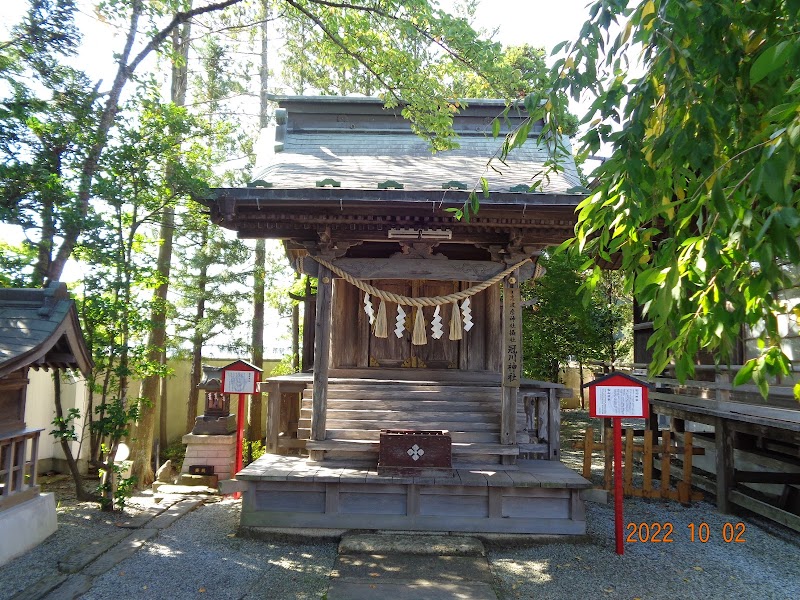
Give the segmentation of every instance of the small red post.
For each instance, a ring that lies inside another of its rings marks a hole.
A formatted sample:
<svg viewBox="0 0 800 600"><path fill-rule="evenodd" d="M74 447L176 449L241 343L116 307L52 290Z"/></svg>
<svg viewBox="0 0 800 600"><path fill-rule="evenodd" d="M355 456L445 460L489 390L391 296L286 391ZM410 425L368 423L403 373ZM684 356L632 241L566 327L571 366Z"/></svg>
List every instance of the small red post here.
<svg viewBox="0 0 800 600"><path fill-rule="evenodd" d="M245 402L245 394L238 394L237 428L236 445L237 443L236 454L235 470L233 474L233 478L240 471L242 470L243 464L243 446L244 424ZM241 496L241 492L235 492L234 498L238 500Z"/></svg>
<svg viewBox="0 0 800 600"><path fill-rule="evenodd" d="M623 521L623 492L622 469L621 432L621 418L616 416L613 420L614 450L614 491L615 513L615 526L616 552L619 556L624 554Z"/></svg>

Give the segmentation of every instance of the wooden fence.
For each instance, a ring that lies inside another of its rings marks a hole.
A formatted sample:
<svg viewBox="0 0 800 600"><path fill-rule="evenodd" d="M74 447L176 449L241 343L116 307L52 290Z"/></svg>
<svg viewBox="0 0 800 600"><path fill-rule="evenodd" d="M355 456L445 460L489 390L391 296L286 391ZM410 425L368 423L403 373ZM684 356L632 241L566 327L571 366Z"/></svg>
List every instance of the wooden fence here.
<svg viewBox="0 0 800 600"><path fill-rule="evenodd" d="M0 434L0 509L5 509L35 496L39 491L37 484L37 468L39 441L41 429L27 429L22 431L6 434ZM31 459L27 460L29 447Z"/></svg>
<svg viewBox="0 0 800 600"><path fill-rule="evenodd" d="M684 504L702 500L703 493L691 490L692 456L705 454L704 448L692 446L692 435L689 431L684 434L684 446L673 444L670 431L634 430L626 427L623 431L623 494L627 496L676 500ZM602 442L595 442L594 437L594 428L588 427L582 445L584 450L583 475L587 479L591 478L592 455L594 451L602 451L604 462L604 490L613 491L613 428L606 428ZM671 456L683 455L683 466L680 479L675 488L671 487L672 472ZM643 475L641 488L634 487L633 476L634 454L640 457ZM658 466L659 485L654 487L654 471Z"/></svg>

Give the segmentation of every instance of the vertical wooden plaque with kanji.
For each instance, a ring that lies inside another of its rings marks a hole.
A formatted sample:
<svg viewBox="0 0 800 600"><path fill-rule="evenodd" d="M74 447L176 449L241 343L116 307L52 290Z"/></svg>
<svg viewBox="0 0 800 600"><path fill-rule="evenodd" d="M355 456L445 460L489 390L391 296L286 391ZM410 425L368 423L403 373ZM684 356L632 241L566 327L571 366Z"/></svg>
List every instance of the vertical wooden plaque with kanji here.
<svg viewBox="0 0 800 600"><path fill-rule="evenodd" d="M508 387L519 387L522 367L522 324L520 294L518 274L518 270L511 275L505 278L503 282L503 380L502 385Z"/></svg>

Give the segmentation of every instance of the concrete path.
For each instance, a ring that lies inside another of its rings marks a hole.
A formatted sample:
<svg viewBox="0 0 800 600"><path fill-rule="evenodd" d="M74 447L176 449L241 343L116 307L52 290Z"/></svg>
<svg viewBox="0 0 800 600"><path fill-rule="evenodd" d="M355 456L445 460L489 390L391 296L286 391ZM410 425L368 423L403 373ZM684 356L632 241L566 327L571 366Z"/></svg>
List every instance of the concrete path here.
<svg viewBox="0 0 800 600"><path fill-rule="evenodd" d="M483 544L474 538L442 535L407 535L387 533L366 535L346 535L340 543L338 556L331 575L331 582L327 596L327 600L418 600L422 598L429 600L498 600L492 585L492 577Z"/></svg>

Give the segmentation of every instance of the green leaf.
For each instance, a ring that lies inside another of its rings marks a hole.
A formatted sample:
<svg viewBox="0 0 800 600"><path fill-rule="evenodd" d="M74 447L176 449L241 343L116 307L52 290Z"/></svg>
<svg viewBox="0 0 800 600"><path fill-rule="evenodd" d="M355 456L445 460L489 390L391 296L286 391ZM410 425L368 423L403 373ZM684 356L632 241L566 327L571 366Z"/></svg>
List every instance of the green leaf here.
<svg viewBox="0 0 800 600"><path fill-rule="evenodd" d="M734 379L733 384L734 386L738 386L748 382L751 378L752 373L756 365L757 359L751 359L747 361L737 373Z"/></svg>
<svg viewBox="0 0 800 600"><path fill-rule="evenodd" d="M754 62L750 70L750 82L753 86L769 74L780 67L785 65L795 51L795 47L787 40L778 43L764 50Z"/></svg>
<svg viewBox="0 0 800 600"><path fill-rule="evenodd" d="M485 176L480 178L480 183L483 193L484 198L489 198L490 193L489 192L489 188L488 181ZM477 207L480 203L478 202L473 210L477 213ZM477 195L475 199L477 200Z"/></svg>
<svg viewBox="0 0 800 600"><path fill-rule="evenodd" d="M494 138L498 137L501 129L501 124L499 119L495 118L492 123L492 135Z"/></svg>

